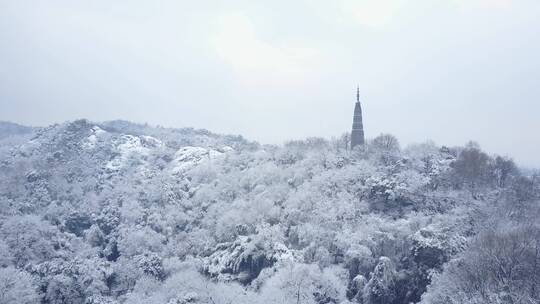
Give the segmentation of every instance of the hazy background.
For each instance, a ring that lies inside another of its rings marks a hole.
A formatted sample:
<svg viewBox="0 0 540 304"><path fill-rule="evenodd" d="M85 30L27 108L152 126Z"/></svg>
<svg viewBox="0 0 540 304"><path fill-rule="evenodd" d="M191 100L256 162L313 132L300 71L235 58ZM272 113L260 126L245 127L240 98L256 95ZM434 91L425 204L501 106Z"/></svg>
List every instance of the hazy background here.
<svg viewBox="0 0 540 304"><path fill-rule="evenodd" d="M456 145L474 139L490 152L513 156L520 164L540 167L540 20L540 0L370 0L315 1L311 0L235 1L56 1L0 0L0 119L31 125L45 125L83 117L97 121L121 119L173 127L191 126L216 132L238 134L266 143L278 143L291 138L340 135L351 128L356 86L360 84L366 135L371 138L383 132L395 134L403 144L433 139L439 144Z"/></svg>

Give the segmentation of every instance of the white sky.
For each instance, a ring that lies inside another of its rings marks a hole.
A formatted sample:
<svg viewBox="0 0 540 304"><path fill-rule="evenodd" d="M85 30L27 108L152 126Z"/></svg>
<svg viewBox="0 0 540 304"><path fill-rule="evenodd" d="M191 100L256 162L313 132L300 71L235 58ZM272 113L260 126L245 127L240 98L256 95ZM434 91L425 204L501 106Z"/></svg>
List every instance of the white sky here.
<svg viewBox="0 0 540 304"><path fill-rule="evenodd" d="M84 117L96 121L122 119L174 127L192 126L220 133L238 134L265 143L278 143L291 138L338 135L351 128L356 85L360 85L364 109L365 132L369 138L382 132L395 134L404 145L429 139L445 145L461 145L475 139L488 151L514 157L520 164L540 167L540 0L378 0L158 1L52 0L46 1L0 0L0 119L32 125L45 125Z"/></svg>

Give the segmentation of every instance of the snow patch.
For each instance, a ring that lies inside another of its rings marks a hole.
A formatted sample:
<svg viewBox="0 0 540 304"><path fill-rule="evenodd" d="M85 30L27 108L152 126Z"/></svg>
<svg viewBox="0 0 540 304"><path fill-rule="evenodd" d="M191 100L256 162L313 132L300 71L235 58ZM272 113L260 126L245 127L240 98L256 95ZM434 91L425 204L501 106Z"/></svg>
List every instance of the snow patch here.
<svg viewBox="0 0 540 304"><path fill-rule="evenodd" d="M150 150L147 146L143 144L143 140L137 136L129 135L123 135L117 142L115 149L119 156L117 156L107 163L105 167L110 170L115 171L125 167L129 164L135 162L135 164L141 164L147 162L143 159L149 155ZM160 140L154 139L158 142Z"/></svg>
<svg viewBox="0 0 540 304"><path fill-rule="evenodd" d="M233 150L229 146L221 149L224 153L217 150L204 148L202 147L187 146L181 148L175 153L174 158L172 162L171 174L179 174L185 172L190 169L203 162L212 160L217 159L221 157L227 152Z"/></svg>
<svg viewBox="0 0 540 304"><path fill-rule="evenodd" d="M99 137L103 134L107 132L97 126L95 126L91 128L91 133L86 139L83 143L82 145L84 149L91 149L95 148L96 145L99 140Z"/></svg>

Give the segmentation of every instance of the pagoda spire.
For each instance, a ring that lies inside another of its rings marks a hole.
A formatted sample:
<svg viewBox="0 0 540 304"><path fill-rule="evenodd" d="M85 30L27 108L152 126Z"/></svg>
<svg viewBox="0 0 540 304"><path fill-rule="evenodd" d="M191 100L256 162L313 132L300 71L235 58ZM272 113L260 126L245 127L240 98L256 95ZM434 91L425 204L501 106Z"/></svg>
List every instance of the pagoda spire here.
<svg viewBox="0 0 540 304"><path fill-rule="evenodd" d="M353 149L357 146L363 146L365 143L364 133L363 126L362 111L360 101L360 97L359 86L357 86L356 99L353 118L353 123L351 135L351 149Z"/></svg>

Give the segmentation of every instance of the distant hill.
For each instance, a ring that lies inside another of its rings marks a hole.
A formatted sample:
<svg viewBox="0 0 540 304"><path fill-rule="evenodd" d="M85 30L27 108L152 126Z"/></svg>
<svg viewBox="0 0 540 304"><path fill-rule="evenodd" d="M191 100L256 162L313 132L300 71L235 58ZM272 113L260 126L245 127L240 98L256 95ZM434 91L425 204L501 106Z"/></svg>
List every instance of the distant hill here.
<svg viewBox="0 0 540 304"><path fill-rule="evenodd" d="M32 132L33 132L34 128L32 127L25 126L14 123L4 121L0 121L0 139L2 139L11 136L21 135L28 134Z"/></svg>

